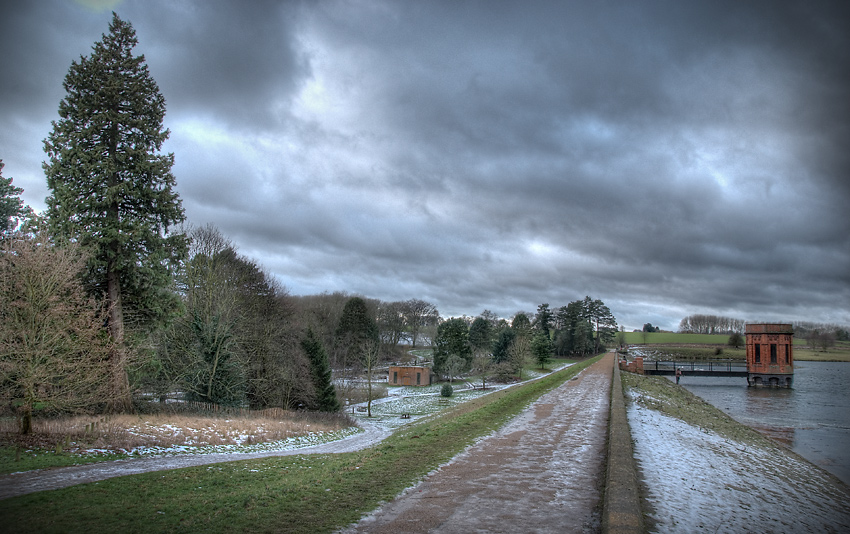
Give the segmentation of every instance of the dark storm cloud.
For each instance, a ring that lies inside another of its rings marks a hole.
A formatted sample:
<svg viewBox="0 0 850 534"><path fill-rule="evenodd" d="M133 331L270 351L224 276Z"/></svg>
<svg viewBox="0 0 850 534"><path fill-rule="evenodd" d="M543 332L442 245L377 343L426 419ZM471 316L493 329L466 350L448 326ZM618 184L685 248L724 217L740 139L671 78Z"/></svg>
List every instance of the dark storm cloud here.
<svg viewBox="0 0 850 534"><path fill-rule="evenodd" d="M221 0L208 2L160 2L154 9L148 4L138 5L132 19L147 31L139 31L140 40L148 38L151 61L156 61L163 92L168 95L170 108L181 114L196 114L215 117L216 121L226 121L229 126L244 129L270 128L281 124L286 117L277 106L288 100L302 77L304 68L293 46L293 22L298 10L298 3L273 1L229 2Z"/></svg>
<svg viewBox="0 0 850 534"><path fill-rule="evenodd" d="M754 320L816 320L850 323L850 218L846 214L850 191L850 103L850 18L842 2L215 2L123 2L114 9L136 27L142 51L166 98L178 187L191 223L213 223L296 293L344 290L387 300L417 297L433 301L444 314L475 314L486 308L505 315L546 302L556 307L589 294L604 300L627 327L649 322L671 328L690 313L718 313ZM7 175L35 181L41 146L61 96L61 81L71 60L85 53L107 28L109 12L95 13L70 4L44 2L4 17L3 50L15 50L5 56L2 113L14 118L14 132L0 133Z"/></svg>

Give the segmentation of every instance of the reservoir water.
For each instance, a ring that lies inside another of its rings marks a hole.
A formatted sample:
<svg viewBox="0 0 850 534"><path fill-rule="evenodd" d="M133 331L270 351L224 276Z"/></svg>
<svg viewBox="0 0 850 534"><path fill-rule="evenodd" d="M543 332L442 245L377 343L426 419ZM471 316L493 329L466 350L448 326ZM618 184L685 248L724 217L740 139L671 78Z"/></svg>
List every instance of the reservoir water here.
<svg viewBox="0 0 850 534"><path fill-rule="evenodd" d="M804 458L830 472L850 485L850 362L795 362L793 389L780 389L747 387L746 378L700 377L682 377L680 384L740 422L756 429L783 443Z"/></svg>

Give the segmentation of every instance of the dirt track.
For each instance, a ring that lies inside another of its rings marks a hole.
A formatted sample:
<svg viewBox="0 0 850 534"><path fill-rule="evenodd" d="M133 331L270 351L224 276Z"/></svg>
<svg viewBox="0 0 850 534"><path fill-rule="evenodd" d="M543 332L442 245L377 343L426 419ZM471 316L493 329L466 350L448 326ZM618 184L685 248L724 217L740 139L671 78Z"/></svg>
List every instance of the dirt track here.
<svg viewBox="0 0 850 534"><path fill-rule="evenodd" d="M499 431L473 446L404 494L344 532L396 533L545 532L598 532L600 528L600 499L604 476L605 447L614 354L610 354L555 390L545 395Z"/></svg>

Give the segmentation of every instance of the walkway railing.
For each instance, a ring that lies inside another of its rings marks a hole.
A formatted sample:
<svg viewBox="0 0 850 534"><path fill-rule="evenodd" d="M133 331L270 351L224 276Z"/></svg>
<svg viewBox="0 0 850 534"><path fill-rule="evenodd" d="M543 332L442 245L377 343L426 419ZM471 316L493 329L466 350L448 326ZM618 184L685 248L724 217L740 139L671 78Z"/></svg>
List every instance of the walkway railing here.
<svg viewBox="0 0 850 534"><path fill-rule="evenodd" d="M685 375L700 376L747 376L747 366L746 361L740 360L707 360L705 361L644 361L643 364L644 373L655 375L671 375L675 374L676 370L681 370Z"/></svg>

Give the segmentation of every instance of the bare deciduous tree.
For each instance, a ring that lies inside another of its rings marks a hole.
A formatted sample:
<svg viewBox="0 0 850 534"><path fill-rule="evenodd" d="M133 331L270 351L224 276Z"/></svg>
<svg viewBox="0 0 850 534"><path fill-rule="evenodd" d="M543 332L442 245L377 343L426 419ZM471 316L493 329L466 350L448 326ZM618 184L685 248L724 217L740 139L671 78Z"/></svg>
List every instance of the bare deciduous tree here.
<svg viewBox="0 0 850 534"><path fill-rule="evenodd" d="M109 384L108 359L113 348L111 339L102 327L106 311L94 301L86 297L78 277L87 260L73 243L59 248L53 245L45 235L27 236L19 234L5 240L0 251L0 392L5 406L16 406L21 423L21 433L30 433L33 413L39 408L47 412L83 412L108 403Z"/></svg>
<svg viewBox="0 0 850 534"><path fill-rule="evenodd" d="M405 315L407 326L409 330L411 338L411 344L414 349L419 336L423 329L434 326L438 323L439 318L439 314L436 307L432 304L420 299L411 299L405 302Z"/></svg>

